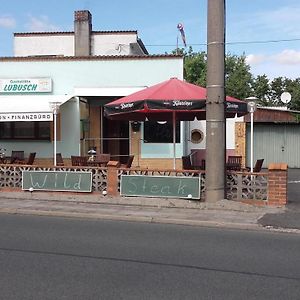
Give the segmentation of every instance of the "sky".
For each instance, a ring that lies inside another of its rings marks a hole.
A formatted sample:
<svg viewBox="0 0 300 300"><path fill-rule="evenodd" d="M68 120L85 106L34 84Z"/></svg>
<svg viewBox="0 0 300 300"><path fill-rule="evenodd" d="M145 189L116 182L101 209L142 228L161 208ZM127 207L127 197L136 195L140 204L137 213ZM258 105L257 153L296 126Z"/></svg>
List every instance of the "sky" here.
<svg viewBox="0 0 300 300"><path fill-rule="evenodd" d="M179 48L183 46L177 26L178 22L183 24L186 37L187 47L192 46L194 51L206 51L207 27L207 0L153 0L149 1L125 0L112 0L108 1L94 0L53 0L49 1L37 0L0 0L1 5L0 12L0 56L13 56L13 32L63 31L73 31L74 11L79 10L89 10L92 14L94 31L108 30L137 30L140 37L150 54L160 54L169 53L176 48L177 38L179 42ZM226 0L226 52L235 55L245 55L251 68L251 72L254 76L266 74L271 79L281 76L293 79L300 77L300 0Z"/></svg>

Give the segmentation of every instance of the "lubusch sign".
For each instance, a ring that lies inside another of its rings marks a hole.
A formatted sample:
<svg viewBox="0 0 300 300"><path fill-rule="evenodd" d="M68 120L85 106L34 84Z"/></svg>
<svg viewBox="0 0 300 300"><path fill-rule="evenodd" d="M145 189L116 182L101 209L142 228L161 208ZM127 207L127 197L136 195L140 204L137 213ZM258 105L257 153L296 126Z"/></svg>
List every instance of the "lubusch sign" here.
<svg viewBox="0 0 300 300"><path fill-rule="evenodd" d="M6 93L4 94L13 93L36 93L51 92L52 90L52 83L51 78L34 78L32 79L0 79L0 93Z"/></svg>

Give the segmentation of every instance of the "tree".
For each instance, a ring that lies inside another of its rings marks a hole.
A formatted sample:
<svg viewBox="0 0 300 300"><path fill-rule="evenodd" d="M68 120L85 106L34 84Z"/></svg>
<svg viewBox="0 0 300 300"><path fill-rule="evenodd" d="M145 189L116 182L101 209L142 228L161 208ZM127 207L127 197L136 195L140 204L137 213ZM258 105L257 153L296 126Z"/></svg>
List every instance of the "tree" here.
<svg viewBox="0 0 300 300"><path fill-rule="evenodd" d="M239 56L235 55L227 54L225 60L225 74L226 90L226 94L240 99L243 99L247 97L251 94L252 74L250 72L250 67L246 63L246 59L245 55ZM187 81L191 83L206 87L207 61L207 56L204 51L200 52L194 52L191 46L187 52L183 49L178 49L173 51L173 54L180 54L184 55L184 76Z"/></svg>
<svg viewBox="0 0 300 300"><path fill-rule="evenodd" d="M286 78L281 77L277 77L272 80L270 84L270 100L272 101L273 105L278 106L282 105L282 103L280 99L281 94L285 91L286 91Z"/></svg>
<svg viewBox="0 0 300 300"><path fill-rule="evenodd" d="M259 75L255 78L254 78L252 86L253 91L253 95L259 99L258 101L260 105L267 106L272 105L272 101L270 99L270 88L269 81L268 77L264 74L265 75Z"/></svg>
<svg viewBox="0 0 300 300"><path fill-rule="evenodd" d="M297 78L294 80L287 79L286 84L286 91L290 93L291 95L291 101L288 105L289 108L292 109L296 110L300 110L300 78Z"/></svg>
<svg viewBox="0 0 300 300"><path fill-rule="evenodd" d="M246 62L246 55L233 55L229 53L225 57L225 82L226 94L240 99L244 99L250 96L254 96L259 99L258 103L264 106L280 106L285 105L281 102L280 97L283 92L290 92L292 96L292 100L288 105L289 108L296 110L300 110L300 78L294 79L294 80L283 77L276 77L271 82L265 74L254 77L250 71L250 67ZM194 52L191 46L187 51L182 47L171 52L174 54L180 54L184 56L184 77L188 82L205 87L206 85L207 63L207 57L206 52Z"/></svg>
<svg viewBox="0 0 300 300"><path fill-rule="evenodd" d="M207 60L206 53L204 52L193 52L191 48L190 47L190 52L185 56L184 63L184 71L185 79L189 82L201 86L205 87L206 85L207 64Z"/></svg>
<svg viewBox="0 0 300 300"><path fill-rule="evenodd" d="M253 80L252 75L250 72L250 66L246 62L246 55L239 56L235 55L227 54L225 60L225 76L226 94L235 97L239 99L244 99L250 95L252 90L252 84Z"/></svg>

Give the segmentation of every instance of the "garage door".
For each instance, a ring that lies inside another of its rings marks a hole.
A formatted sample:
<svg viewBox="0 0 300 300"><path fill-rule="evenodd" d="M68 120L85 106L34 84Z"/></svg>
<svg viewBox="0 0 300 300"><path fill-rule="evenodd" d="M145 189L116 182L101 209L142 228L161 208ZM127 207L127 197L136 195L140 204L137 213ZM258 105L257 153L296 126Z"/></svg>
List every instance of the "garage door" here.
<svg viewBox="0 0 300 300"><path fill-rule="evenodd" d="M283 162L288 164L289 168L300 168L300 125L296 124L254 124L254 164L257 159L264 158L264 167L268 167L269 163L275 162L276 163ZM247 165L250 166L250 123L247 127Z"/></svg>

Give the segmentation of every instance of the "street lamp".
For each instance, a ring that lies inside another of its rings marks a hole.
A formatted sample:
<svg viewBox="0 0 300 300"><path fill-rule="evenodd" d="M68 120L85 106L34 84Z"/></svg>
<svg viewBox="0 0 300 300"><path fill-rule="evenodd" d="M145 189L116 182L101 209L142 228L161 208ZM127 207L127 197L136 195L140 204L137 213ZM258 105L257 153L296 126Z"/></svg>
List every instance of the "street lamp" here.
<svg viewBox="0 0 300 300"><path fill-rule="evenodd" d="M249 97L245 99L248 101L247 106L248 111L250 114L250 127L251 125L250 134L250 166L251 174L253 171L253 115L256 110L256 102L254 101L259 100L255 97Z"/></svg>
<svg viewBox="0 0 300 300"><path fill-rule="evenodd" d="M57 115L59 111L59 108L61 104L61 102L49 102L49 106L51 111L52 111L54 119L54 152L53 150L54 166L56 166L57 165L56 160L56 150L57 134L56 135L57 128L56 130L57 124Z"/></svg>

